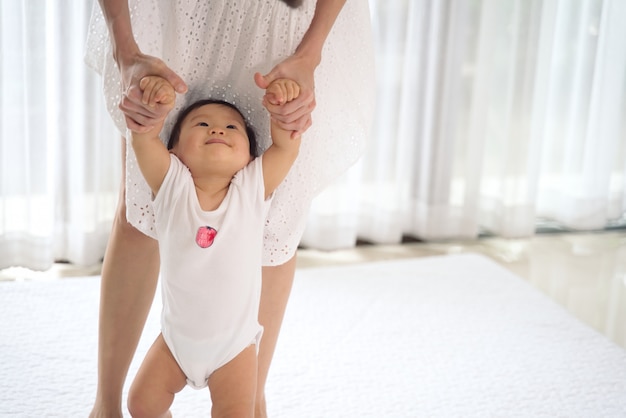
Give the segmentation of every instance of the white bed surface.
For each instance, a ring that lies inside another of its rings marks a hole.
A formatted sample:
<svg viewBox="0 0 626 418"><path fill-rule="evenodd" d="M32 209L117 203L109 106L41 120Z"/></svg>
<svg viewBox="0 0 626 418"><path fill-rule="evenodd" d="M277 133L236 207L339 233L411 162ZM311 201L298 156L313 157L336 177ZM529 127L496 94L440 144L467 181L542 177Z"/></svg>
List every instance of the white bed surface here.
<svg viewBox="0 0 626 418"><path fill-rule="evenodd" d="M626 417L626 351L588 327L519 278L483 256L467 254L298 270L267 390L271 418L358 417ZM99 277L42 281L0 283L0 417L87 417L95 391ZM178 417L209 417L209 391L186 388L177 398L171 411ZM157 334L160 303L157 298L129 376L133 374L147 348Z"/></svg>

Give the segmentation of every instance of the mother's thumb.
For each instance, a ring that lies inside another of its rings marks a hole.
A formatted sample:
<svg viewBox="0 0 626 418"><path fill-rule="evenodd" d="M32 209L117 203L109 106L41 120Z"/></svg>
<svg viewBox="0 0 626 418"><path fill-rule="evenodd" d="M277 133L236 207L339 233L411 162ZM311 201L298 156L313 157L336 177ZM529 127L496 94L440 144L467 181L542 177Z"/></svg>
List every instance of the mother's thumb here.
<svg viewBox="0 0 626 418"><path fill-rule="evenodd" d="M263 76L261 73L257 72L254 75L254 79L257 86L262 89L266 89L269 85L271 81L266 78L269 76Z"/></svg>
<svg viewBox="0 0 626 418"><path fill-rule="evenodd" d="M164 77L174 88L176 92L181 93L186 93L188 88L186 84L182 78L172 70L167 69L165 72Z"/></svg>

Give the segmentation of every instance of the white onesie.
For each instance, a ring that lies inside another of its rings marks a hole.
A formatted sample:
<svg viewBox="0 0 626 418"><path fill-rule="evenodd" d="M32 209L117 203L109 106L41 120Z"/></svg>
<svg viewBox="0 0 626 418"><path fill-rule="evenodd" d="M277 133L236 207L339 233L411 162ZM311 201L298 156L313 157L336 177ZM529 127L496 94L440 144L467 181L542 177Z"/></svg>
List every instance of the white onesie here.
<svg viewBox="0 0 626 418"><path fill-rule="evenodd" d="M160 189L153 202L161 260L161 282L163 306L162 317L162 333L165 341L186 376L189 385L198 389L206 386L211 373L231 360L250 344L258 345L263 329L258 322L258 314L261 286L261 272L264 224L271 200L265 198L261 158L257 158L236 174L222 203L215 211L205 211L201 209L189 169L173 154L170 167Z"/></svg>

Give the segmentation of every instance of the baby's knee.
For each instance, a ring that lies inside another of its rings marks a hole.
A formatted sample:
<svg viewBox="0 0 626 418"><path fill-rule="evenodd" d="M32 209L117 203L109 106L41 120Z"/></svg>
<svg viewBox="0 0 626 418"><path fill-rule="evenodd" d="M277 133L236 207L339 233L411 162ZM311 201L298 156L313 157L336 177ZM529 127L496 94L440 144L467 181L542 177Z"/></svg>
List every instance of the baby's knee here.
<svg viewBox="0 0 626 418"><path fill-rule="evenodd" d="M251 418L255 417L254 412L254 406L251 404L242 404L226 406L221 408L214 405L212 412L213 416L219 417L232 418Z"/></svg>
<svg viewBox="0 0 626 418"><path fill-rule="evenodd" d="M131 390L128 396L127 403L127 407L129 412L131 416L136 418L141 417L147 417L149 412L147 407L145 398L136 392Z"/></svg>
<svg viewBox="0 0 626 418"><path fill-rule="evenodd" d="M155 404L154 399L152 399L143 392L131 389L128 396L127 405L129 413L133 418L137 418L160 417L160 416L171 417L171 414L168 410L164 416L162 410L155 410Z"/></svg>

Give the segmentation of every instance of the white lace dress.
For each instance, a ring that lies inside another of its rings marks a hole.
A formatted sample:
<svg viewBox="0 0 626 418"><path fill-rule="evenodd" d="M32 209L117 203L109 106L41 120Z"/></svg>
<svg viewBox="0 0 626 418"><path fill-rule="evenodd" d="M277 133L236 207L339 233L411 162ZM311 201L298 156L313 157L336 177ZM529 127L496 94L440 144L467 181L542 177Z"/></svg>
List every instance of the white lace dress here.
<svg viewBox="0 0 626 418"><path fill-rule="evenodd" d="M206 1L184 0L129 0L134 35L142 52L158 57L183 78L189 87L188 94L178 96L176 106L166 122L162 138L167 138L178 110L201 98L219 98L233 103L241 109L257 132L264 149L269 143L269 116L260 103L264 92L255 85L253 78L255 72L267 73L276 64L293 53L310 24L315 8L315 0L305 0L300 8L292 9L279 0L226 0ZM276 265L284 263L294 254L303 232L311 200L325 186L348 168L361 155L373 114L375 84L370 18L367 0L348 0L337 20L323 50L322 61L315 74L317 106L312 116L314 125L304 134L299 157L286 179L277 190L266 222L265 235L264 265ZM102 75L107 107L120 132L127 136L123 116L118 108L121 92L119 72L112 57L107 27L98 4L94 2L85 58L88 65ZM148 235L156 238L151 202L151 193L140 172L132 148L128 145L126 163L127 218L134 226Z"/></svg>

